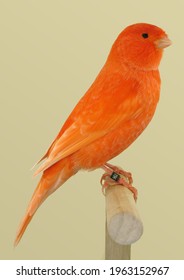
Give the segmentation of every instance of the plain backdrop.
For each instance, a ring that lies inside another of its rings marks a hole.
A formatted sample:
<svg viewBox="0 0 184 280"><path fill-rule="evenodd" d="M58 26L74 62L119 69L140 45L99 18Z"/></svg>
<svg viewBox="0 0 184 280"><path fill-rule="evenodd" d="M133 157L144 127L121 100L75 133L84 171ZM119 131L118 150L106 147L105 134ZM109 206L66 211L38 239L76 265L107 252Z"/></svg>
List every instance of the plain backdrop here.
<svg viewBox="0 0 184 280"><path fill-rule="evenodd" d="M154 118L149 126L133 145L111 162L132 172L134 177L134 185L138 188L139 196L137 205L144 224L144 233L141 239L132 246L132 259L184 259L184 206L183 167L184 145L184 106L184 57L183 53L184 47L183 27L184 23L184 1L156 1L127 1L119 0L113 1L81 0L77 1L19 0L0 0L0 84L1 160L0 174L1 178L0 219L1 223L0 238L0 259L104 259L105 241L105 210L104 197L101 192L100 179L103 171L81 172L71 179L45 202L37 212L18 247L14 249L13 243L18 226L39 178L33 178L30 168L41 157L55 137L63 123L75 105L91 84L103 65L113 42L117 36L127 25L139 22L146 22L161 26L168 34L174 45L165 50L160 69L162 81L161 98Z"/></svg>

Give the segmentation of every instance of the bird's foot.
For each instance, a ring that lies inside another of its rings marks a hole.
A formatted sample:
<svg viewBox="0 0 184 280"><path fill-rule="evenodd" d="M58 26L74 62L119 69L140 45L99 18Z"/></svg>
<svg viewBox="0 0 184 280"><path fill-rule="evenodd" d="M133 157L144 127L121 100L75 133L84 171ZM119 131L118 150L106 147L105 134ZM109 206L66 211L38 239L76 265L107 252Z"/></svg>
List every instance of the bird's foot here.
<svg viewBox="0 0 184 280"><path fill-rule="evenodd" d="M102 176L101 180L102 190L103 194L105 194L105 189L110 185L117 185L117 183L126 187L133 193L135 201L137 200L138 193L136 188L132 186L133 181L132 174L129 172L125 171L122 169L113 165L107 163L102 166L103 171L104 169L106 173Z"/></svg>
<svg viewBox="0 0 184 280"><path fill-rule="evenodd" d="M119 174L126 178L127 178L129 184L132 184L133 182L132 174L131 173L126 171L121 168L108 163L107 163L102 167L107 173L107 170L111 170L109 171L117 173Z"/></svg>
<svg viewBox="0 0 184 280"><path fill-rule="evenodd" d="M101 178L101 181L100 182L102 186L102 192L105 196L105 189L110 185L114 185L117 183L113 181L110 177L108 173L104 173Z"/></svg>

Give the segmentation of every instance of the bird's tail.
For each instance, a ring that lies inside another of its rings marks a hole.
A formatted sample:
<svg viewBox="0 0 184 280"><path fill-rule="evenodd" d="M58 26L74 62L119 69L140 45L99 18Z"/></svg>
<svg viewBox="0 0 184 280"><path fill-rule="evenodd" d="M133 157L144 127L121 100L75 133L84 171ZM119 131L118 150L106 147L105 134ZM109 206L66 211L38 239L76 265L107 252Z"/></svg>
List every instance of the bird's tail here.
<svg viewBox="0 0 184 280"><path fill-rule="evenodd" d="M39 182L37 187L34 192L30 202L27 209L26 213L22 221L18 230L14 244L16 246L19 242L27 227L36 211L39 207L50 194L52 193L59 187L68 179L75 173L72 165L68 158L66 158L53 165L53 166L46 170L44 172Z"/></svg>

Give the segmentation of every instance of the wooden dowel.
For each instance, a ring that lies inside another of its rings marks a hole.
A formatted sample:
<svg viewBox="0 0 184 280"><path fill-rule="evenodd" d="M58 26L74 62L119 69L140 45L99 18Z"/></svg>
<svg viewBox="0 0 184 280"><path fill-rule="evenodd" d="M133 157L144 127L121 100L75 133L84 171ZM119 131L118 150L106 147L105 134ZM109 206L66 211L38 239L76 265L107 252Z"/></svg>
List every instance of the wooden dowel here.
<svg viewBox="0 0 184 280"><path fill-rule="evenodd" d="M115 185L107 187L105 194L106 202L106 222L107 226L106 235L106 259L130 259L130 245L138 240L141 236L143 232L143 225L136 207L136 204L131 191L127 188L121 185Z"/></svg>
<svg viewBox="0 0 184 280"><path fill-rule="evenodd" d="M130 260L131 256L131 246L129 245L121 245L112 240L112 239L109 235L107 228L107 222L106 224L106 231L105 236L106 234L105 247L105 260Z"/></svg>

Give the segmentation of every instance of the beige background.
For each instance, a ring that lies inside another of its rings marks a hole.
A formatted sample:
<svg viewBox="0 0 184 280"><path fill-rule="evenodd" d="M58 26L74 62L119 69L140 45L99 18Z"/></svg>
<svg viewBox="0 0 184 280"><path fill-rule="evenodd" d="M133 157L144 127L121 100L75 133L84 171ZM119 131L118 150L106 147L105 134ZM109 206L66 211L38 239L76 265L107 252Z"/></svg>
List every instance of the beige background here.
<svg viewBox="0 0 184 280"><path fill-rule="evenodd" d="M1 228L0 235L0 259L104 259L104 200L99 182L102 173L101 169L90 173L81 172L71 179L44 203L35 216L19 246L14 250L13 242L18 225L38 180L33 177L29 169L43 154L78 100L90 86L104 62L111 46L116 37L125 26L138 22L149 22L164 28L173 42L173 46L166 49L161 66L162 86L161 99L153 121L143 134L129 149L111 162L133 172L135 184L139 191L138 207L144 223L144 234L140 240L132 246L132 259L184 259L184 198L183 175L184 135L183 121L184 93L183 75L184 71L183 55L184 45L183 29L184 23L184 1L162 1L158 0L150 1L117 1L89 1L85 0L76 1L20 0L14 1L0 0L0 50L1 146L1 190L0 213Z"/></svg>

